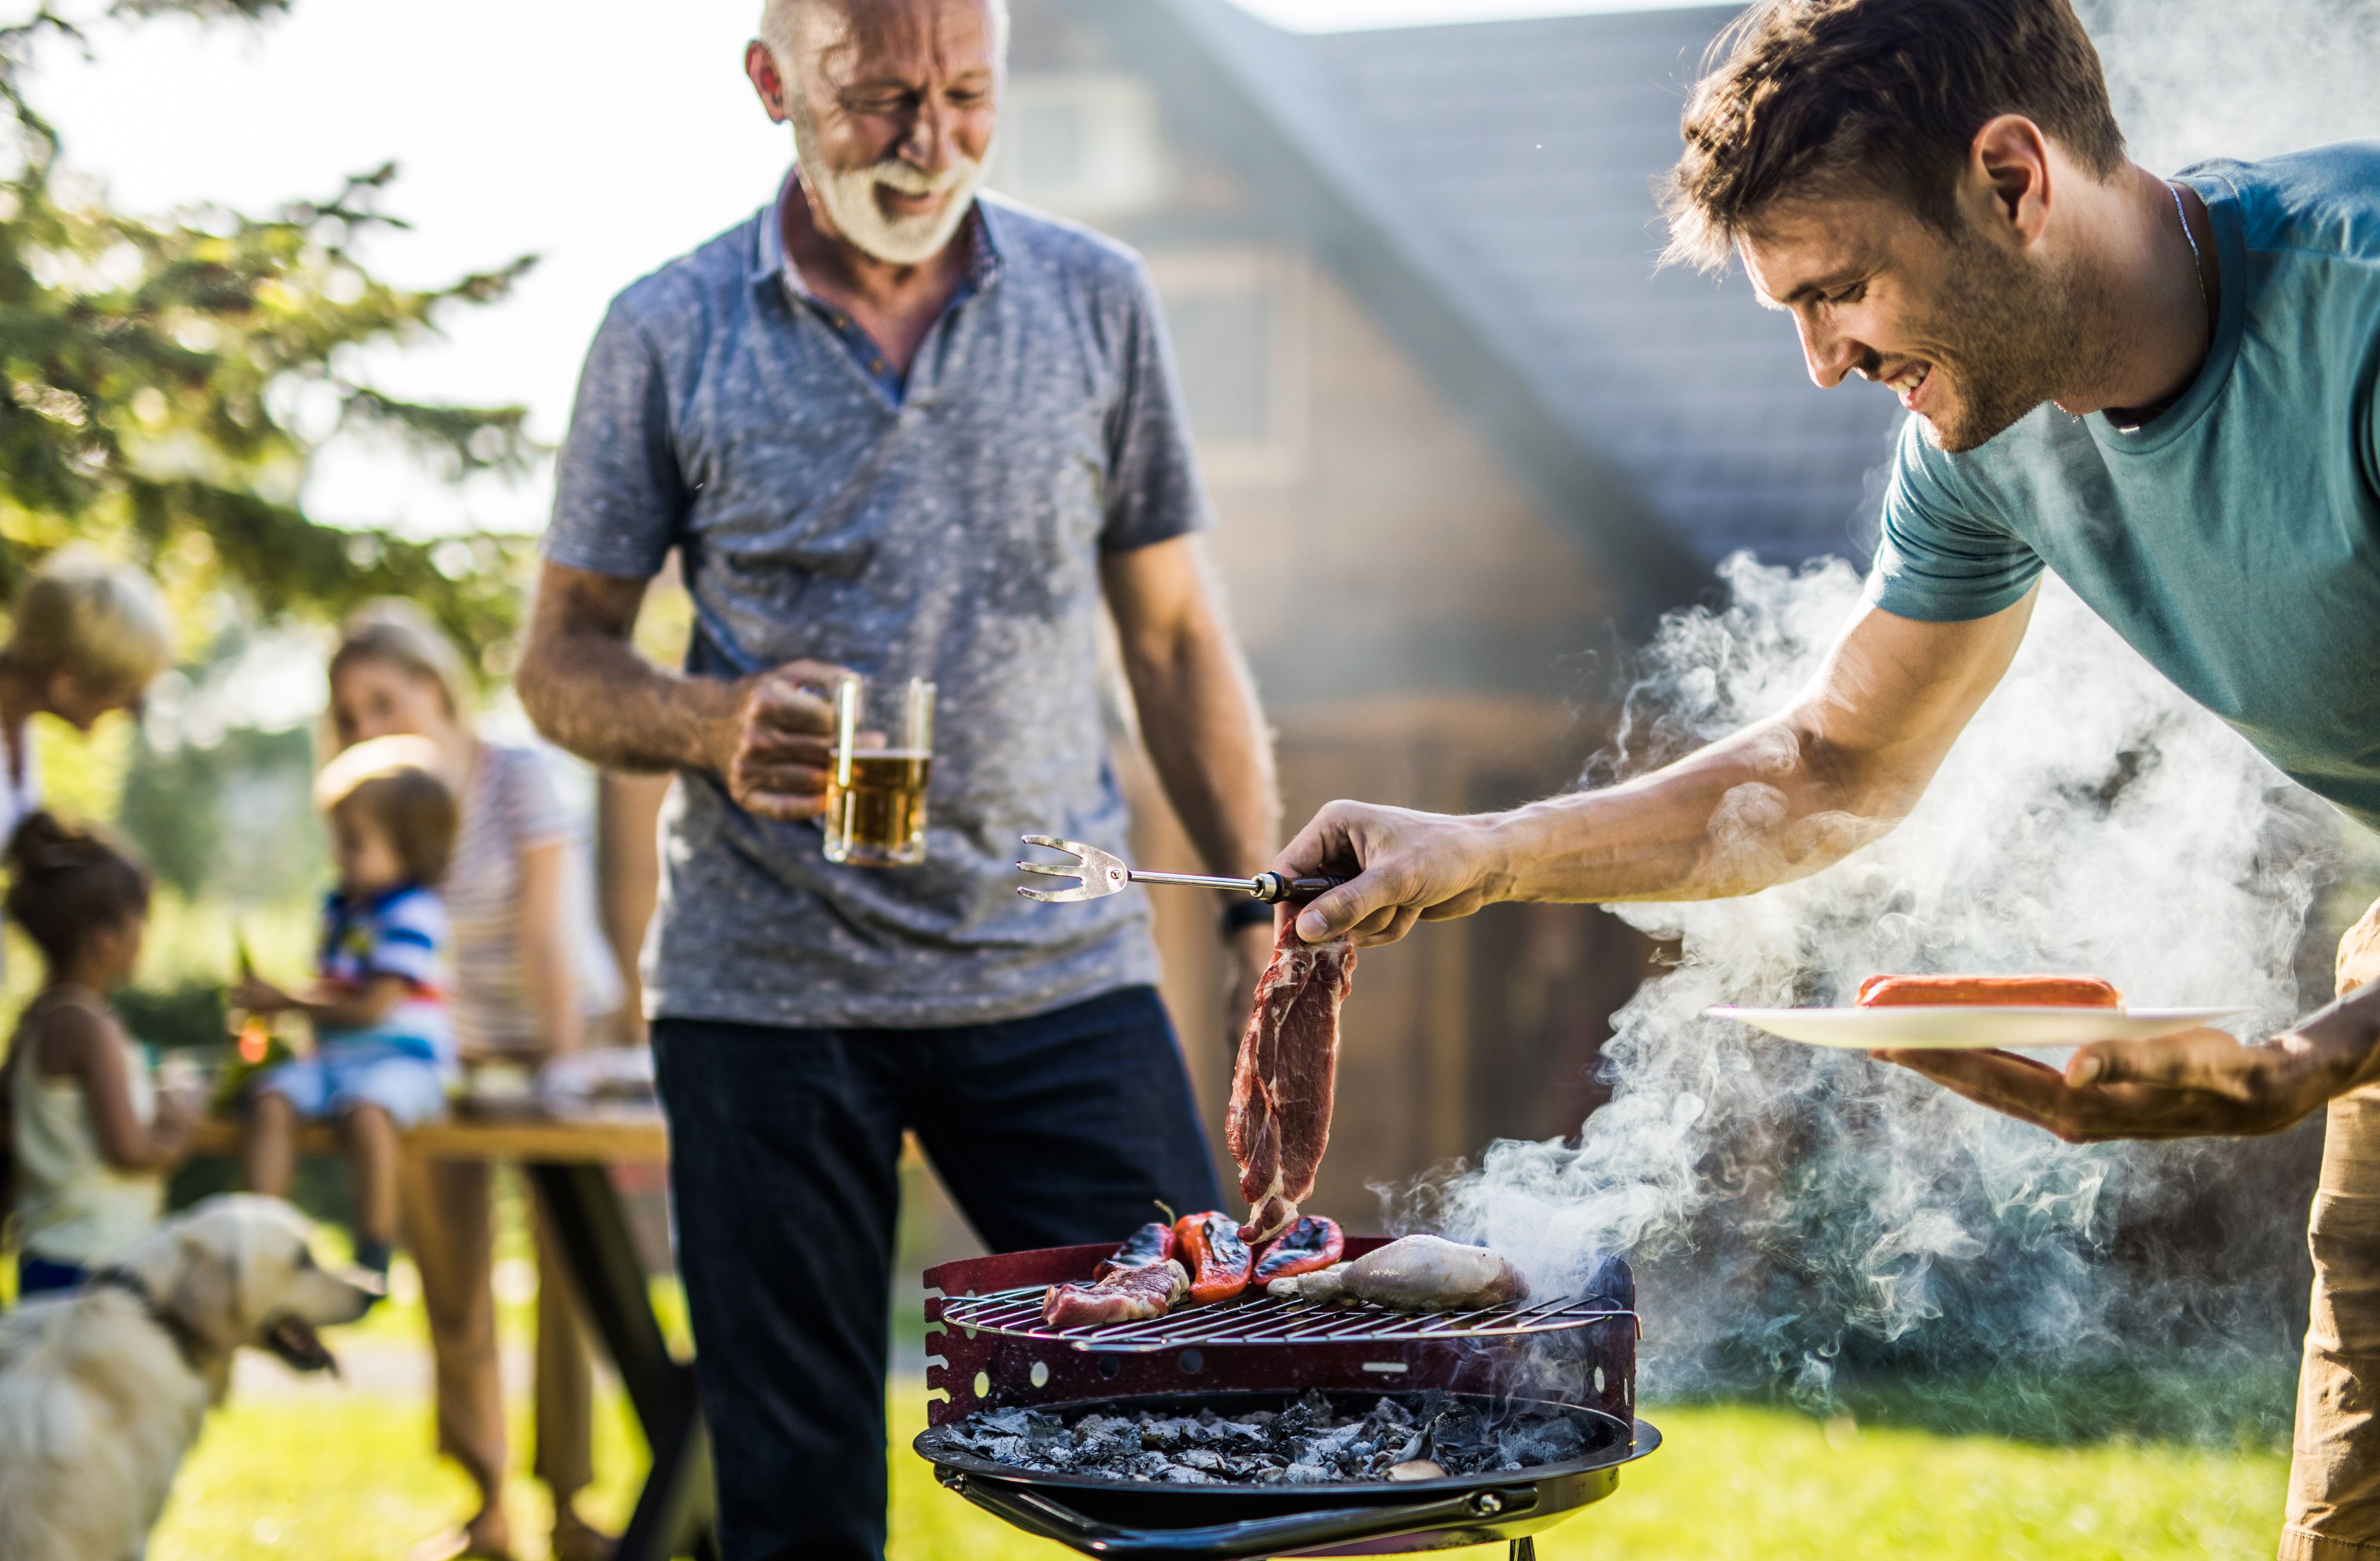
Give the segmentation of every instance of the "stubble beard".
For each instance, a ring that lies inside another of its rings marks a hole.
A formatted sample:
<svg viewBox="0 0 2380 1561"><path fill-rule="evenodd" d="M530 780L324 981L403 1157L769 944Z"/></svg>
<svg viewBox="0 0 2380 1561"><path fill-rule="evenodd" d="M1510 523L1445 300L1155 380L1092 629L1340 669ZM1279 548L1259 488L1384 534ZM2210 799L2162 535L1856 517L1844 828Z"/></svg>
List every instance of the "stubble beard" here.
<svg viewBox="0 0 2380 1561"><path fill-rule="evenodd" d="M1955 399L1943 415L1920 418L1922 432L1937 448L1954 454L1974 450L2056 396L2060 387L2095 381L2089 359L2107 351L2086 328L2091 312L2076 285L1969 234L1953 238L1953 260L1944 278L1940 316L1919 325L1916 335L1937 344L1935 372L1949 370Z"/></svg>

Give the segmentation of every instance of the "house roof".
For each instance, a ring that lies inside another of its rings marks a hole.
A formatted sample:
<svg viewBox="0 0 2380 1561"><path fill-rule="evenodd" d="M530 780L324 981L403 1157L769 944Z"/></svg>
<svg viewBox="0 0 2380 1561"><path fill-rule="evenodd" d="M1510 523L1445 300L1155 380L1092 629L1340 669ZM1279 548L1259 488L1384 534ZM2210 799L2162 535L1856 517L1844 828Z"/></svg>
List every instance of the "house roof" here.
<svg viewBox="0 0 2380 1561"><path fill-rule="evenodd" d="M1759 308L1740 273L1718 281L1655 264L1662 238L1652 187L1677 154L1679 113L1705 48L1736 9L1718 6L1318 35L1281 32L1221 0L1078 0L1077 14L1105 30L1165 95L1169 113L1234 164L1275 217L1305 231L1311 244L1594 552L1663 606L1691 594L1708 565L1741 548L1775 562L1866 551L1872 478L1887 460L1900 412L1888 394L1862 385L1822 393L1807 380L1790 324Z"/></svg>

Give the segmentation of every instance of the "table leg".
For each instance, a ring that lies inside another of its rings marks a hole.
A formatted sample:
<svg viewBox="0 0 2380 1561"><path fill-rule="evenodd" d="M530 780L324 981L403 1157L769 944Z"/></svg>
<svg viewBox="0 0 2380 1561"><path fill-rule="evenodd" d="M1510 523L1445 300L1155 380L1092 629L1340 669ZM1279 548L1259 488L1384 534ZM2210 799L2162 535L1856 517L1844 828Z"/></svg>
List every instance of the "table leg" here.
<svg viewBox="0 0 2380 1561"><path fill-rule="evenodd" d="M651 1310L646 1279L621 1201L602 1165L545 1161L524 1166L544 1206L547 1220L573 1278L578 1301L613 1362L651 1449L652 1468L616 1553L616 1561L666 1561L689 1555L709 1561L717 1555L708 1443L696 1398L693 1367L672 1355Z"/></svg>

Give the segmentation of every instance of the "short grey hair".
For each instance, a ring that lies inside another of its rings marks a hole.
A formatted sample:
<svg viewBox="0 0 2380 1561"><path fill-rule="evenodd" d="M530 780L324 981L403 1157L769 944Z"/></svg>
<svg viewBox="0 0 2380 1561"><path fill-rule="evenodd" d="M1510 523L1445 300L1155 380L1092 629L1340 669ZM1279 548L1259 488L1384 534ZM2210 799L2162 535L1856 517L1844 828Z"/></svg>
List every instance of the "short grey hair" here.
<svg viewBox="0 0 2380 1561"><path fill-rule="evenodd" d="M818 0L765 0L758 29L758 37L776 61L781 72L789 71L798 41L800 16ZM1003 72L1011 27L1009 0L986 0L993 18L995 32L995 54Z"/></svg>

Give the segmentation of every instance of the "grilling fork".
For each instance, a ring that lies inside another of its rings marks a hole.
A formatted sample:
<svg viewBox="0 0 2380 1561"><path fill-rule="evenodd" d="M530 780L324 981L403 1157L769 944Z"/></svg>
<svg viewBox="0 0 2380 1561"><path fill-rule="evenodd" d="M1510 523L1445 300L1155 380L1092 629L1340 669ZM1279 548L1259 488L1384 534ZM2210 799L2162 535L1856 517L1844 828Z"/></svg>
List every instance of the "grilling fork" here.
<svg viewBox="0 0 2380 1561"><path fill-rule="evenodd" d="M1016 892L1026 898L1052 903L1083 902L1121 892L1132 882L1218 889L1244 892L1265 903L1309 901L1348 880L1330 876L1293 878L1269 871L1246 878L1148 872L1130 868L1119 856L1086 843L1043 835L1025 835L1023 841L1067 853L1077 859L1073 863L1018 862L1014 865L1025 873L1079 879L1075 887L1049 890L1020 887Z"/></svg>

